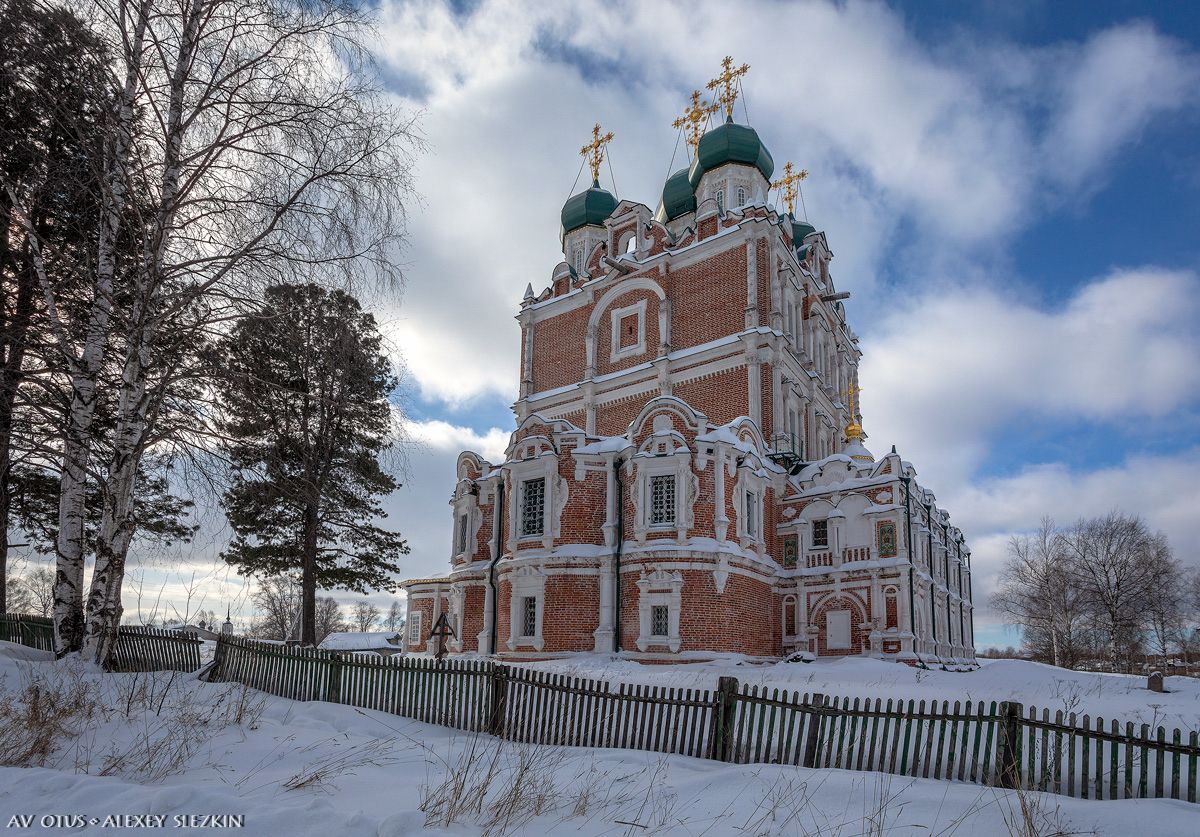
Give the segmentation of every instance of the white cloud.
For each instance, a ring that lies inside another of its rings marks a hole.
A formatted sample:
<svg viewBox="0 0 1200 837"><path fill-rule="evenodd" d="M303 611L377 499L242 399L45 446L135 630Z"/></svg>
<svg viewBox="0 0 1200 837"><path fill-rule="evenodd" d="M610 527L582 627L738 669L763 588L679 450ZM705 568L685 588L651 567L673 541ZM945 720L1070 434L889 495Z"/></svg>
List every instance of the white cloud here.
<svg viewBox="0 0 1200 837"><path fill-rule="evenodd" d="M1070 188L1087 188L1086 180L1097 177L1105 182L1104 170L1120 147L1136 138L1153 117L1196 103L1200 72L1195 55L1188 52L1182 44L1157 32L1151 25L1139 22L1101 31L1063 61L1059 71L1048 74L1058 99L1052 125L1040 146L1057 181Z"/></svg>
<svg viewBox="0 0 1200 837"><path fill-rule="evenodd" d="M1200 391L1200 331L1195 325L1200 314L1200 281L1194 273L1144 269L1119 271L1084 286L1057 310L1045 310L1017 292L978 287L928 288L888 314L863 340L864 359L860 371L866 427L879 447L894 444L923 471L943 481L963 481L979 465L994 434L1012 424L1082 418L1112 422L1164 416L1195 399Z"/></svg>

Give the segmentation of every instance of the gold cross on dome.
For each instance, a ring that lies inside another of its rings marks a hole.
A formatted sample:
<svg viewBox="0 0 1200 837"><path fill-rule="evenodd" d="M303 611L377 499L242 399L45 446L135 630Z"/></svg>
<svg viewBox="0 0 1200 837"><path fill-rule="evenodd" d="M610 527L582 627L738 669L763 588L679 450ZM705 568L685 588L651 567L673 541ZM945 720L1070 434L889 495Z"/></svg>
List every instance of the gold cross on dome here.
<svg viewBox="0 0 1200 837"><path fill-rule="evenodd" d="M702 126L706 124L709 116L718 111L718 106L701 99L701 93L697 90L691 94L690 104L683 115L673 121L673 127L684 129L686 142L694 153L704 132Z"/></svg>
<svg viewBox="0 0 1200 837"><path fill-rule="evenodd" d="M714 92L723 87L717 95L717 101L725 109L727 118L732 118L734 105L738 94L735 82L747 73L750 68L748 64L744 64L737 68L732 68L732 56L727 56L722 60L723 72L707 84L707 89Z"/></svg>
<svg viewBox="0 0 1200 837"><path fill-rule="evenodd" d="M849 422L846 429L847 433L847 438L852 440L862 437L862 427L857 421L855 404L857 395L862 389L853 382L848 385L846 393L848 405Z"/></svg>
<svg viewBox="0 0 1200 837"><path fill-rule="evenodd" d="M600 167L604 157L604 147L614 139L614 134L610 131L601 136L601 123L596 122L593 129L593 142L580 148L580 156L591 157L588 161L594 183L598 183Z"/></svg>
<svg viewBox="0 0 1200 837"><path fill-rule="evenodd" d="M771 189L783 189L783 197L789 213L794 214L795 201L798 193L797 184L808 177L808 172L804 169L794 172L793 164L789 161L785 164L783 177L771 183Z"/></svg>

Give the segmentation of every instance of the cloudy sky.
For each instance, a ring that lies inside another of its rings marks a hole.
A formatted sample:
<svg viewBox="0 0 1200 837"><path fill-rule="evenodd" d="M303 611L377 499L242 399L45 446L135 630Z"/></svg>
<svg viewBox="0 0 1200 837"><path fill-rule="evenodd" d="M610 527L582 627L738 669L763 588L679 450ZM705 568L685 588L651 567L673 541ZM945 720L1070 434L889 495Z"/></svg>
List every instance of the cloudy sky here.
<svg viewBox="0 0 1200 837"><path fill-rule="evenodd" d="M379 57L389 88L404 105L418 110L429 151L419 159L403 298L377 301L376 308L407 367L406 404L414 440L406 486L390 499L391 520L411 541L406 576L444 572L450 543L449 497L456 453L465 446L498 458L513 427L519 332L513 317L527 282L541 289L558 261L558 212L577 183L580 148L597 119L616 134L605 185L654 209L666 174L686 155L671 122L727 55L751 65L737 117L755 126L781 167L787 159L808 170L803 206L833 246L835 281L854 294L846 310L866 352L861 372L864 425L877 452L896 446L967 534L975 552L976 598L984 603L1011 533L1034 526L1044 513L1064 522L1116 508L1141 514L1168 533L1180 557L1197 564L1193 543L1200 497L1200 80L1200 13L1187 4L1065 3L868 3L466 2L383 0ZM1015 641L983 610L976 622L981 646ZM209 606L236 592L236 582L209 582ZM179 597L184 574L152 595Z"/></svg>

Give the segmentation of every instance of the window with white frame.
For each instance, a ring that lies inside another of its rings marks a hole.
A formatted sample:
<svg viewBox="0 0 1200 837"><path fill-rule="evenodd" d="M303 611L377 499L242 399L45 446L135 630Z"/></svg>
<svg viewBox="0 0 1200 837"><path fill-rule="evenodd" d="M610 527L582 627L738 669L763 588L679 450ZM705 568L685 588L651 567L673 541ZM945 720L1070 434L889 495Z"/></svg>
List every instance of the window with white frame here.
<svg viewBox="0 0 1200 837"><path fill-rule="evenodd" d="M544 528L545 496L546 479L542 477L523 481L521 485L521 536L537 536L543 534Z"/></svg>
<svg viewBox="0 0 1200 837"><path fill-rule="evenodd" d="M521 627L521 636L525 638L531 638L535 636L537 631L537 598L534 596L527 596L522 598Z"/></svg>
<svg viewBox="0 0 1200 837"><path fill-rule="evenodd" d="M753 538L758 537L759 531L759 494L755 491L747 490L744 495L745 511L745 524L746 534Z"/></svg>
<svg viewBox="0 0 1200 837"><path fill-rule="evenodd" d="M746 202L746 192L744 188L739 187L736 192L737 198L737 206L744 206Z"/></svg>
<svg viewBox="0 0 1200 837"><path fill-rule="evenodd" d="M673 654L681 649L680 625L681 596L683 583L682 573L678 571L671 572L661 568L643 572L637 583L638 591L639 632L635 647L644 652L654 646L665 646Z"/></svg>
<svg viewBox="0 0 1200 837"><path fill-rule="evenodd" d="M812 523L812 546L817 547L826 547L829 545L828 526L828 520L814 520Z"/></svg>
<svg viewBox="0 0 1200 837"><path fill-rule="evenodd" d="M723 189L717 189L715 195L717 206L719 212L724 212L725 197L725 193Z"/></svg>
<svg viewBox="0 0 1200 837"><path fill-rule="evenodd" d="M654 605L651 609L651 635L656 638L666 638L669 634L669 605Z"/></svg>
<svg viewBox="0 0 1200 837"><path fill-rule="evenodd" d="M455 554L461 554L466 552L469 538L469 515L465 512L458 515L457 522L455 545Z"/></svg>
<svg viewBox="0 0 1200 837"><path fill-rule="evenodd" d="M582 245L575 248L573 255L573 264L576 274L582 274L583 270L584 256L584 251Z"/></svg>
<svg viewBox="0 0 1200 837"><path fill-rule="evenodd" d="M610 314L611 326L610 362L614 362L621 358L639 355L646 352L646 322L647 300L643 299L631 305L612 309Z"/></svg>
<svg viewBox="0 0 1200 837"><path fill-rule="evenodd" d="M409 614L408 625L408 643L411 645L419 645L422 641L422 617L423 615L421 611L415 611Z"/></svg>
<svg viewBox="0 0 1200 837"><path fill-rule="evenodd" d="M674 525L676 517L676 480L674 475L659 475L651 477L650 484L651 489L650 493L651 497L650 522L652 526Z"/></svg>

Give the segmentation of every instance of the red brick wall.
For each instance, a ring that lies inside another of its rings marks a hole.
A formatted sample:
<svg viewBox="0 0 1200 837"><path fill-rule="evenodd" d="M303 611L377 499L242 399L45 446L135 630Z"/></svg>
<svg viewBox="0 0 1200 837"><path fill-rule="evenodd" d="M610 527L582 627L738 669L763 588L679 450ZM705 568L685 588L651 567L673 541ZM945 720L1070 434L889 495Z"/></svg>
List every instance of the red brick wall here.
<svg viewBox="0 0 1200 837"><path fill-rule="evenodd" d="M595 644L593 633L598 626L599 599L598 576L565 575L548 577L546 581L543 620L544 651L593 651Z"/></svg>
<svg viewBox="0 0 1200 837"><path fill-rule="evenodd" d="M478 634L484 629L484 621L485 603L488 592L484 586L473 585L465 589L464 594L462 626L460 638L464 651L487 650L486 646L482 649L478 649Z"/></svg>
<svg viewBox="0 0 1200 837"><path fill-rule="evenodd" d="M718 425L725 424L738 417L746 414L749 401L746 368L743 366L678 384L673 387L673 394L707 416L711 422Z"/></svg>

